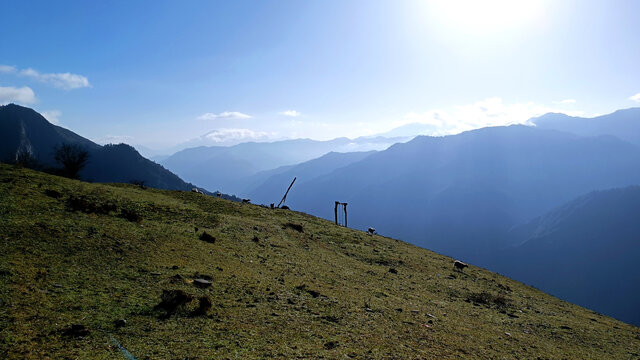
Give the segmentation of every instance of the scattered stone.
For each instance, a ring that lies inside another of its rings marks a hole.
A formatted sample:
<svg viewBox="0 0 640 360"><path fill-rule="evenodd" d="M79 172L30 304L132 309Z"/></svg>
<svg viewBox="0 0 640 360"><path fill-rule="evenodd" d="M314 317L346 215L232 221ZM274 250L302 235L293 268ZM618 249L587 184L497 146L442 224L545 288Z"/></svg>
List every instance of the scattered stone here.
<svg viewBox="0 0 640 360"><path fill-rule="evenodd" d="M206 288L211 286L212 284L212 282L208 280L200 278L197 278L196 280L195 278L193 284L197 287L202 288Z"/></svg>
<svg viewBox="0 0 640 360"><path fill-rule="evenodd" d="M151 272L150 275L154 276L158 276L163 275L159 272Z"/></svg>
<svg viewBox="0 0 640 360"><path fill-rule="evenodd" d="M572 330L572 328L568 326L563 325L559 327L562 329L568 330Z"/></svg>
<svg viewBox="0 0 640 360"><path fill-rule="evenodd" d="M435 316L429 313L426 314L426 315L431 318L435 318Z"/></svg>
<svg viewBox="0 0 640 360"><path fill-rule="evenodd" d="M324 348L327 350L330 350L335 348L339 346L339 343L335 341L329 341L324 344Z"/></svg>
<svg viewBox="0 0 640 360"><path fill-rule="evenodd" d="M314 290L308 288L306 284L301 284L303 285L296 286L295 289L306 292L312 296L312 297L316 298L322 295L318 292Z"/></svg>
<svg viewBox="0 0 640 360"><path fill-rule="evenodd" d="M127 321L124 319L119 319L115 321L114 324L116 328L120 328L126 326Z"/></svg>
<svg viewBox="0 0 640 360"><path fill-rule="evenodd" d="M206 242L214 244L216 240L216 238L206 232L204 232L200 235L199 239Z"/></svg>
<svg viewBox="0 0 640 360"><path fill-rule="evenodd" d="M69 328L65 329L63 333L64 336L73 337L84 337L89 335L90 331L84 325L78 324L74 324Z"/></svg>
<svg viewBox="0 0 640 360"><path fill-rule="evenodd" d="M415 310L411 310L411 314L412 313L416 314L420 312L421 311L417 310L413 309Z"/></svg>
<svg viewBox="0 0 640 360"><path fill-rule="evenodd" d="M394 268L390 268L389 271L389 273L396 274L398 274L398 271Z"/></svg>
<svg viewBox="0 0 640 360"><path fill-rule="evenodd" d="M60 284L56 284L58 283L52 285L54 286L52 287L56 288L60 288L64 287Z"/></svg>
<svg viewBox="0 0 640 360"><path fill-rule="evenodd" d="M509 332L505 332L504 334L509 337L513 337L512 336Z"/></svg>
<svg viewBox="0 0 640 360"><path fill-rule="evenodd" d="M403 309L401 308L396 308L395 310L398 312L403 312Z"/></svg>
<svg viewBox="0 0 640 360"><path fill-rule="evenodd" d="M179 268L179 266L175 265L174 265L170 268L173 270L178 270Z"/></svg>
<svg viewBox="0 0 640 360"><path fill-rule="evenodd" d="M339 323L340 320L341 319L335 316L329 315L325 315L320 318L328 322L335 323Z"/></svg>
<svg viewBox="0 0 640 360"><path fill-rule="evenodd" d="M260 242L259 241L259 238L258 237L254 235L253 239L251 240L256 243Z"/></svg>

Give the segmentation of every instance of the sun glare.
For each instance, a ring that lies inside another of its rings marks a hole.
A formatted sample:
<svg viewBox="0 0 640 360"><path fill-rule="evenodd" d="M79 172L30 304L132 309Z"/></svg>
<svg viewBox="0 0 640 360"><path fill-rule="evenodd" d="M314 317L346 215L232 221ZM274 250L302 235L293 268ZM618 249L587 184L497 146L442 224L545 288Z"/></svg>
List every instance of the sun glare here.
<svg viewBox="0 0 640 360"><path fill-rule="evenodd" d="M545 5L544 1L491 0L444 0L428 2L428 10L430 16L446 26L462 32L471 33L487 33L507 30L530 24L535 21L543 14Z"/></svg>

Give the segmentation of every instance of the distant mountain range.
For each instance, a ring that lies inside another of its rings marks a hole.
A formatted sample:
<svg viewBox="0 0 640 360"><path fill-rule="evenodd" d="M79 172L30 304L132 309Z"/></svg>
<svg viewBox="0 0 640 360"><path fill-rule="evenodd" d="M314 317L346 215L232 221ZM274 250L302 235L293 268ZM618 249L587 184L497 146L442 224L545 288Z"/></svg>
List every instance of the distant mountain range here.
<svg viewBox="0 0 640 360"><path fill-rule="evenodd" d="M510 234L521 244L497 253L482 262L490 268L572 302L640 326L640 313L637 308L640 297L640 268L636 265L640 256L640 185L624 188L592 192L568 202L529 222L513 229Z"/></svg>
<svg viewBox="0 0 640 360"><path fill-rule="evenodd" d="M613 135L621 139L635 144L640 146L640 108L631 108L616 111L613 113L592 118L574 117L558 113L550 113L531 120L538 128L560 130L583 136Z"/></svg>
<svg viewBox="0 0 640 360"><path fill-rule="evenodd" d="M229 193L243 193L252 182L252 177L262 171L271 170L282 166L293 165L319 157L331 152L345 152L379 150L385 149L396 142L409 140L405 137L391 138L380 137L364 138L355 139L341 138L325 141L306 139L287 140L272 142L249 142L227 147L217 146L204 146L186 149L178 152L159 162L186 180L211 189L221 189Z"/></svg>
<svg viewBox="0 0 640 360"><path fill-rule="evenodd" d="M583 137L561 132L521 126L485 128L447 137L418 137L407 143L395 145L386 150L372 154L360 160L296 185L287 203L293 208L329 219L333 219L333 201L349 202L349 221L352 226L363 229L373 225L380 233L408 239L417 245L472 261L482 258L483 254L510 245L509 231L511 227L531 219L579 195L594 190L640 184L640 148L611 136ZM274 196L271 189L262 193L258 186L251 195L258 199ZM290 169L290 176L296 173L296 169Z"/></svg>
<svg viewBox="0 0 640 360"><path fill-rule="evenodd" d="M190 190L195 186L187 183L171 172L159 165L143 157L132 147L125 144L101 146L68 130L50 123L41 115L32 109L12 104L0 106L0 160L6 162L15 161L16 155L22 153L28 153L43 167L58 167L54 158L54 147L64 144L77 144L89 152L89 159L86 166L80 173L81 179L97 182L119 182L144 181L146 186L164 189L181 190Z"/></svg>

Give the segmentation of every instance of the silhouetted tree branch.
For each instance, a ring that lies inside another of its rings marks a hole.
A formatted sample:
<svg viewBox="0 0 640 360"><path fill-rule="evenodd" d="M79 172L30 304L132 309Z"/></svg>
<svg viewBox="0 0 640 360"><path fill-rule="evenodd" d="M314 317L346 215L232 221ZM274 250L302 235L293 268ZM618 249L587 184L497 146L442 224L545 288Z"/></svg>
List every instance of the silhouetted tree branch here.
<svg viewBox="0 0 640 360"><path fill-rule="evenodd" d="M80 171L86 166L89 157L89 153L79 145L75 144L64 144L54 148L54 157L57 163L62 166L62 175L70 178L77 179Z"/></svg>

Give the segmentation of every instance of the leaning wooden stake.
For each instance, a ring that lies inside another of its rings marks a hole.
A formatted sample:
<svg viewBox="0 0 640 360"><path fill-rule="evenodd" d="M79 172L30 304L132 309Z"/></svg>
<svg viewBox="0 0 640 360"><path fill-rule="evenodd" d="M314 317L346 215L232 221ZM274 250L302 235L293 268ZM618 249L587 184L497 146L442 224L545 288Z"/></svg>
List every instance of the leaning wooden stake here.
<svg viewBox="0 0 640 360"><path fill-rule="evenodd" d="M292 181L283 197L279 204L278 203L277 208L280 208L281 204L283 204L286 200L286 196L287 198L288 193L296 180L296 177L294 177L293 181Z"/></svg>

